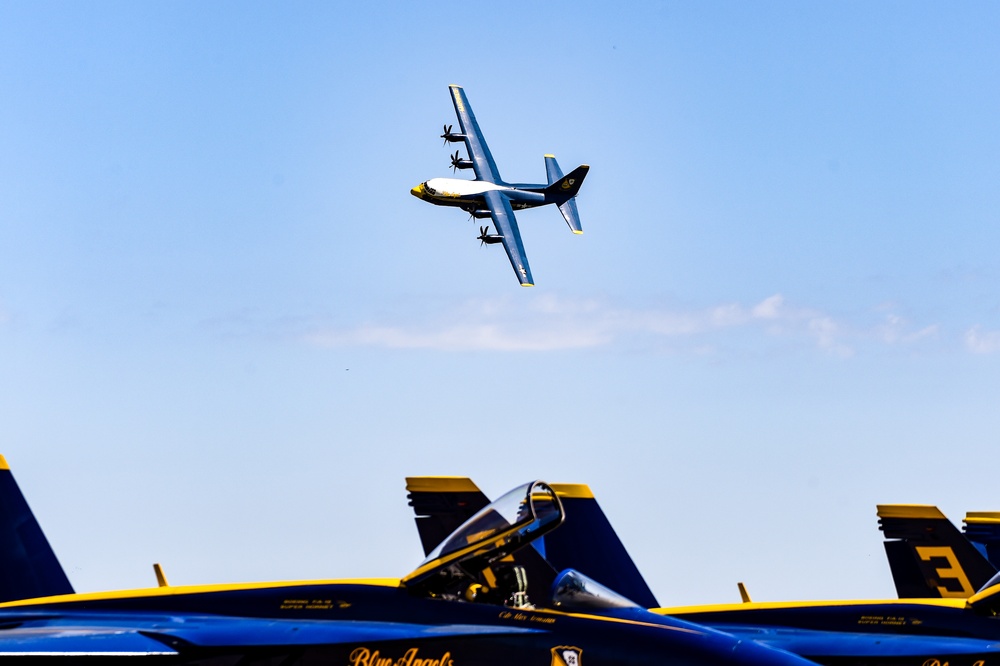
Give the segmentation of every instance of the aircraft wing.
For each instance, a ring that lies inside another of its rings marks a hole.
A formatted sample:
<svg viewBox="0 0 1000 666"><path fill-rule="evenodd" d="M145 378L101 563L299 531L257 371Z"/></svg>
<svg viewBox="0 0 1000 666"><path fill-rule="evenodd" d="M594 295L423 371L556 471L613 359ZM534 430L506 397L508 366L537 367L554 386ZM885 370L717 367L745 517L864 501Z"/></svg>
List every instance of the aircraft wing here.
<svg viewBox="0 0 1000 666"><path fill-rule="evenodd" d="M498 191L491 190L486 192L484 196L497 232L502 236L502 242L517 277L522 286L533 286L533 281L528 263L512 208L509 199Z"/></svg>
<svg viewBox="0 0 1000 666"><path fill-rule="evenodd" d="M456 85L449 86L458 119L473 166L477 179L492 183L498 183L502 182L495 163L476 120L463 89Z"/></svg>
<svg viewBox="0 0 1000 666"><path fill-rule="evenodd" d="M740 638L757 642L770 647L790 652L821 663L828 663L840 659L853 661L906 660L921 661L925 664L933 663L933 659L926 659L928 655L948 655L952 661L959 661L961 657L969 656L969 662L984 655L996 654L996 641L976 638L929 635L914 635L816 630L792 628L781 628L746 625L716 625L715 628Z"/></svg>
<svg viewBox="0 0 1000 666"><path fill-rule="evenodd" d="M181 615L168 617L142 616L131 618L119 615L110 620L82 613L77 616L46 620L33 620L3 631L0 637L0 658L15 656L39 656L75 658L90 657L188 656L197 658L201 650L223 648L235 654L255 655L265 648L270 650L306 646L326 646L385 641L419 640L492 635L542 633L544 629L513 627L453 624L423 625L390 622L350 621L286 620Z"/></svg>

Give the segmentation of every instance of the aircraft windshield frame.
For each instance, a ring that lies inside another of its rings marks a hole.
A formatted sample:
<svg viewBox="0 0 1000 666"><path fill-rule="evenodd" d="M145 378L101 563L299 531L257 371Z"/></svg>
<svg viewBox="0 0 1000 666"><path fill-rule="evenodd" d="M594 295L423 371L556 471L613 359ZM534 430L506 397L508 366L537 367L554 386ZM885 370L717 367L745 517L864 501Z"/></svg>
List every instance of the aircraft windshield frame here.
<svg viewBox="0 0 1000 666"><path fill-rule="evenodd" d="M564 517L562 502L554 490L540 480L517 487L482 509L465 522L428 555L418 568L402 579L402 584L412 589L434 590L430 594L436 594L457 581L475 579L495 562L507 557L560 525Z"/></svg>
<svg viewBox="0 0 1000 666"><path fill-rule="evenodd" d="M563 513L561 503L556 494L548 485L540 481L533 481L514 488L476 513L439 544L421 564L421 566L467 548L495 539L501 538L514 530L522 536L527 536L548 525L553 518L561 519ZM535 522L539 523L535 529L530 529Z"/></svg>

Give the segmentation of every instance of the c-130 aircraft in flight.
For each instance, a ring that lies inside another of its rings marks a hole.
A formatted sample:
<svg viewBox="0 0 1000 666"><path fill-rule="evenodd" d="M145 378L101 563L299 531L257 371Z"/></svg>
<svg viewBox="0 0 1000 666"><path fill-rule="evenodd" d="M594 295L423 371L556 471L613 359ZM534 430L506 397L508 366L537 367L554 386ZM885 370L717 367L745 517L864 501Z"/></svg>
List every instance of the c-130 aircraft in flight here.
<svg viewBox="0 0 1000 666"><path fill-rule="evenodd" d="M589 169L589 165L582 165L564 176L553 155L544 155L548 184L514 184L503 181L483 136L464 91L459 85L449 86L461 130L459 134L453 133L451 124L446 126L441 136L446 143L464 141L470 159L460 159L458 151L450 158L453 169L473 169L476 176L475 180L451 178L434 178L424 182L411 189L413 195L432 204L459 207L478 219L491 218L497 233L489 234L489 227L480 227L480 244L502 243L521 286L534 286L533 280L513 211L551 204L557 206L574 234L583 234L575 198Z"/></svg>

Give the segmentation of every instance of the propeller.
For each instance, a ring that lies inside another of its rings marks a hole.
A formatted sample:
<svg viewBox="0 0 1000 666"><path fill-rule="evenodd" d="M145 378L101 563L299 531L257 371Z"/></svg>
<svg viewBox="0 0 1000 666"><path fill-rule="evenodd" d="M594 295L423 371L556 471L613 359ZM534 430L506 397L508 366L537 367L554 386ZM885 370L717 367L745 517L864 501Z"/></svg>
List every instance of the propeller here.
<svg viewBox="0 0 1000 666"><path fill-rule="evenodd" d="M443 125L443 133L440 137L444 140L444 144L451 142L460 142L465 140L466 136L463 134L454 134L452 131L452 125Z"/></svg>
<svg viewBox="0 0 1000 666"><path fill-rule="evenodd" d="M459 156L459 150L456 150L455 154L451 156L451 164L454 174L460 166L461 160Z"/></svg>
<svg viewBox="0 0 1000 666"><path fill-rule="evenodd" d="M481 247L486 244L489 230L489 226L484 226L486 227L481 226L480 229L481 235L478 237L481 241Z"/></svg>

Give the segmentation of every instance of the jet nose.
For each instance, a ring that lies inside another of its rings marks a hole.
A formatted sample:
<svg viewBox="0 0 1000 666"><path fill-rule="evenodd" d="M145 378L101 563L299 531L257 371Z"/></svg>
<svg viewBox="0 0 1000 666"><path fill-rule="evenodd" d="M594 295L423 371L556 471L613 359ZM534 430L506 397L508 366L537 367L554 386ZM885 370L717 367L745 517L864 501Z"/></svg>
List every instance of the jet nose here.
<svg viewBox="0 0 1000 666"><path fill-rule="evenodd" d="M424 199L425 195L425 188L423 182L414 187L410 190L411 194L419 198Z"/></svg>

